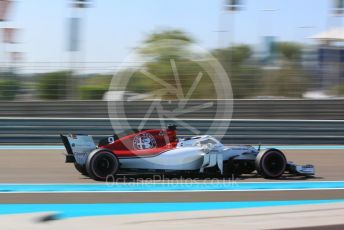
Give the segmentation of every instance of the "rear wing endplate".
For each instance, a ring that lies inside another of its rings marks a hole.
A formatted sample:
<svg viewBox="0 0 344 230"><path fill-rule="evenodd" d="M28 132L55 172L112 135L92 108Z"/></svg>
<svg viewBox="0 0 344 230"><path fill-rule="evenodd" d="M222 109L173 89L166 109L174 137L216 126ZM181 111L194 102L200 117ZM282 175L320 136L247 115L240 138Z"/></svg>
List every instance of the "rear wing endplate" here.
<svg viewBox="0 0 344 230"><path fill-rule="evenodd" d="M60 134L61 139L67 152L66 157L66 163L71 163L76 162L77 164L84 165L86 162L88 156L91 152L97 148L97 147L94 142L92 136L88 135L79 134L75 135L74 134L64 135Z"/></svg>

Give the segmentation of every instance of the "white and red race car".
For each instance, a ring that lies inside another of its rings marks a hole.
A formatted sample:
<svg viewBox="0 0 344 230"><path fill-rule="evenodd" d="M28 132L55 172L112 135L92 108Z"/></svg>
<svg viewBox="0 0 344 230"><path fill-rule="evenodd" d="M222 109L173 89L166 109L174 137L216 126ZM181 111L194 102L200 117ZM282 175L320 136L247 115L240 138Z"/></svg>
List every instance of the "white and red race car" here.
<svg viewBox="0 0 344 230"><path fill-rule="evenodd" d="M207 173L216 173L225 177L232 177L251 173L255 171L263 177L272 179L279 178L285 173L296 175L310 176L315 174L314 165L298 165L287 161L285 156L281 150L272 148L261 151L252 146L247 145L225 146L212 136L204 135L178 139L176 133L176 126L171 125L166 129L132 130L110 136L101 140L96 147L92 137L88 135L61 135L61 138L67 151L66 160L67 163L73 163L79 172L96 180L106 180L110 177L113 177L120 173L131 172L141 173L144 171L162 173L166 174L171 173L197 173L201 175L207 175Z"/></svg>

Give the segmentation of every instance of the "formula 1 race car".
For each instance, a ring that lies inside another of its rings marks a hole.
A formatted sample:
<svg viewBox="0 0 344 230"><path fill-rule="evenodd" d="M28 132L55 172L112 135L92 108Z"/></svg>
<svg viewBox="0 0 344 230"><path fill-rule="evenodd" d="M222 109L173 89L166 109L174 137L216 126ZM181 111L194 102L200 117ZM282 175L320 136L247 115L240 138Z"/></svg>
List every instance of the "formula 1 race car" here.
<svg viewBox="0 0 344 230"><path fill-rule="evenodd" d="M214 172L225 177L232 177L251 173L256 170L258 174L265 178L275 179L280 177L285 173L308 176L314 175L315 170L313 165L297 165L291 162L287 162L285 155L279 150L274 148L266 149L261 151L252 146L247 145L225 146L212 136L204 135L177 139L176 125L170 125L165 129L131 130L110 136L101 140L96 147L92 137L88 135L60 135L67 152L66 159L66 163L74 163L75 167L81 174L86 175L96 180L107 180L109 176L112 177L120 173L127 172L155 172L167 174L170 173L196 173L200 175L206 175Z"/></svg>

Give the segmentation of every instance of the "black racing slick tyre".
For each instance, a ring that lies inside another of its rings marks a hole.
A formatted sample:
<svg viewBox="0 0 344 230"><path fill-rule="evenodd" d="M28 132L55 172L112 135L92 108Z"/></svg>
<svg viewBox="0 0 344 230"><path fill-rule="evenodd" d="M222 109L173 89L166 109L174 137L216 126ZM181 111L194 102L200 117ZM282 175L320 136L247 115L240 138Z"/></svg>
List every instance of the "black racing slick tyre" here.
<svg viewBox="0 0 344 230"><path fill-rule="evenodd" d="M118 171L120 166L118 158L109 150L105 149L97 149L90 153L86 162L86 170L90 177L96 180L104 181L111 177L115 176Z"/></svg>
<svg viewBox="0 0 344 230"><path fill-rule="evenodd" d="M76 163L74 163L75 169L80 173L85 176L88 176L87 169L86 171L86 166L84 165L80 165Z"/></svg>
<svg viewBox="0 0 344 230"><path fill-rule="evenodd" d="M269 149L267 150L259 153L255 161L255 166L258 173L265 178L270 179L275 179L280 178L285 171L286 170L287 162L285 155L280 151L276 149Z"/></svg>

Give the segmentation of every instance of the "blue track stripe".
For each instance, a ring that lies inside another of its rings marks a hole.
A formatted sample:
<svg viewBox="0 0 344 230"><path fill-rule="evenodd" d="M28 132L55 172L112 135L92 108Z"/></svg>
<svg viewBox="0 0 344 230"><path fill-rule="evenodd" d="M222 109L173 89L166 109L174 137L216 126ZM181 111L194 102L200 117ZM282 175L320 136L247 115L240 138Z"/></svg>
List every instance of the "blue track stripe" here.
<svg viewBox="0 0 344 230"><path fill-rule="evenodd" d="M272 182L268 183L264 182L250 183L241 182L203 183L129 183L99 184L0 184L0 193L62 193L85 192L92 192L96 193L107 192L180 192L210 191L260 191L283 190L310 190L333 189L344 189L344 181L324 182L317 181L319 182Z"/></svg>
<svg viewBox="0 0 344 230"><path fill-rule="evenodd" d="M238 202L194 202L172 203L130 203L118 204L120 203L112 204L0 204L0 215L29 213L40 212L56 212L59 218L66 218L90 216L119 215L139 214L150 213L174 212L187 211L227 210L229 209L252 208L267 207L296 205L319 204L340 203L344 202L341 198L340 200L301 200L279 201L260 201Z"/></svg>
<svg viewBox="0 0 344 230"><path fill-rule="evenodd" d="M287 150L344 150L344 145L316 145L312 146L306 145L271 145L269 146L261 146L262 149L271 148L275 148ZM19 145L15 146L9 145L0 145L0 150L64 150L64 147L60 145L44 146L27 145L23 146Z"/></svg>

